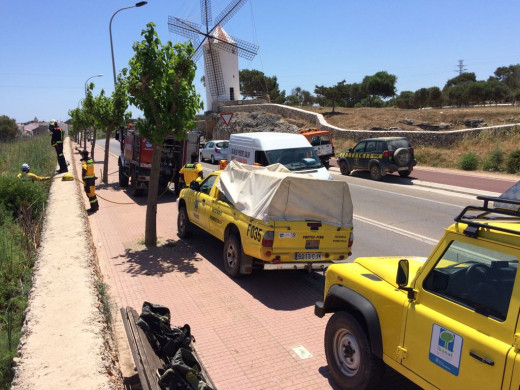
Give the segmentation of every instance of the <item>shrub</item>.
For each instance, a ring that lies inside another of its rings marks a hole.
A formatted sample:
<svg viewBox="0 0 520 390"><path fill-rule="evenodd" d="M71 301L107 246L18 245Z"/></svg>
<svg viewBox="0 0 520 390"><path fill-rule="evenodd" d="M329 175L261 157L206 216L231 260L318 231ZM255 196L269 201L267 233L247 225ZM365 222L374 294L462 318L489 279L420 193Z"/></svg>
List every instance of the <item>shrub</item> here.
<svg viewBox="0 0 520 390"><path fill-rule="evenodd" d="M520 171L520 150L513 150L508 156L505 163L506 167L506 171L509 173L519 173Z"/></svg>
<svg viewBox="0 0 520 390"><path fill-rule="evenodd" d="M483 160L482 165L482 169L488 171L502 171L502 165L504 161L504 153L501 149L496 148L488 157Z"/></svg>
<svg viewBox="0 0 520 390"><path fill-rule="evenodd" d="M459 162L459 168L468 171L472 170L476 170L478 166L478 159L477 155L473 152L470 152L463 154Z"/></svg>

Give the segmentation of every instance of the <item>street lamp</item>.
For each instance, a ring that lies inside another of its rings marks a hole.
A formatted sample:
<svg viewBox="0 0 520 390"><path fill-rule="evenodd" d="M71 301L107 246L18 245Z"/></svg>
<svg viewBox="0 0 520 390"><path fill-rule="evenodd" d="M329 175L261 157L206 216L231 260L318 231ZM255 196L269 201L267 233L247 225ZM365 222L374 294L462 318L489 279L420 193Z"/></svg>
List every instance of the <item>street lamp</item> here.
<svg viewBox="0 0 520 390"><path fill-rule="evenodd" d="M130 7L125 7L118 10L113 14L110 20L109 26L110 42L111 49L112 63L113 70L114 86L116 83L116 73L115 68L114 55L112 37L112 31L111 27L112 25L112 21L115 15L119 12L123 10L143 6L147 4L147 1L141 1Z"/></svg>
<svg viewBox="0 0 520 390"><path fill-rule="evenodd" d="M87 95L87 84L89 80L95 77L101 77L105 75L102 74L97 74L99 75L95 75L88 78L85 83L85 98Z"/></svg>

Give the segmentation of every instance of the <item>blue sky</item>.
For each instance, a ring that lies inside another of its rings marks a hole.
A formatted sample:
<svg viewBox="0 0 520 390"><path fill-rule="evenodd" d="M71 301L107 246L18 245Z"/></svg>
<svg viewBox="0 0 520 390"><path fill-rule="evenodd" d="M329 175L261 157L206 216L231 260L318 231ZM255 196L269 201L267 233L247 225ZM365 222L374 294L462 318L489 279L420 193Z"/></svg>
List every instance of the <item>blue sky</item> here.
<svg viewBox="0 0 520 390"><path fill-rule="evenodd" d="M344 79L348 83L361 82L363 77L383 70L397 76L397 92L434 86L443 87L447 80L456 76L458 61L462 60L467 71L475 73L478 80L486 80L499 67L520 63L519 29L520 2L516 0L450 0L367 0L363 1L341 0L247 0L245 4L224 27L229 34L259 45L258 55L251 61L239 59L240 69L258 69L268 76L277 76L280 88L290 94L293 88L300 87L313 93L316 85L331 86ZM77 107L84 94L85 81L90 77L101 73L105 76L90 79L96 84L95 95L103 89L109 96L113 90L113 80L109 33L109 22L113 13L136 2L123 0L24 0L1 0L0 7L0 113L21 122L32 120L68 119L68 110ZM116 72L128 65L128 60L133 56L132 43L141 39L141 32L150 20L155 23L161 41L179 42L185 39L168 31L168 16L174 16L200 23L200 0L149 0L146 6L121 11L113 18L112 31ZM206 95L200 80L203 75L202 57L197 64L196 88L204 101ZM226 7L230 0L211 0L214 18ZM133 107L134 118L140 113Z"/></svg>

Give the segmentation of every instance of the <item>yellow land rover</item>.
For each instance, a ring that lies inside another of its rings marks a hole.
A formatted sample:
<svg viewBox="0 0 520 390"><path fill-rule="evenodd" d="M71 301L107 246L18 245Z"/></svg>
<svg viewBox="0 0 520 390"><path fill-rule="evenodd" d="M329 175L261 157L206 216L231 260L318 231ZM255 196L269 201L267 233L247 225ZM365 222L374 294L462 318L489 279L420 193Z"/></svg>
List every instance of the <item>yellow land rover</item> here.
<svg viewBox="0 0 520 390"><path fill-rule="evenodd" d="M520 255L520 203L518 191L514 191L514 200L503 195L499 198L476 197L484 202L482 206L467 206L456 218L428 258L413 257L359 258L352 263L331 266L327 269L323 301L315 303L315 314L320 317L334 313L329 319L325 331L325 349L328 365L334 379L343 389L363 389L377 386L385 366L389 366L425 389L520 389L520 277L517 272Z"/></svg>

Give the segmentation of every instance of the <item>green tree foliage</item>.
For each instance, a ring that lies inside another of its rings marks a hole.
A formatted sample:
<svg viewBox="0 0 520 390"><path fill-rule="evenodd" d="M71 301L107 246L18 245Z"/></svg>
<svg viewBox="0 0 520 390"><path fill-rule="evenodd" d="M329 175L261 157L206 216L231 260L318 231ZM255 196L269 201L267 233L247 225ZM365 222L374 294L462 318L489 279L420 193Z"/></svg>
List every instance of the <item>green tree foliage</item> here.
<svg viewBox="0 0 520 390"><path fill-rule="evenodd" d="M491 103L493 101L496 105L510 95L510 88L503 82L496 78L490 77L486 83L486 95ZM514 98L513 96L513 100L517 100Z"/></svg>
<svg viewBox="0 0 520 390"><path fill-rule="evenodd" d="M148 193L145 234L145 244L149 246L155 246L157 241L156 226L156 217L160 166L163 143L167 135L172 133L178 140L187 138L186 128L194 128L196 112L204 108L193 82L195 75L196 66L191 58L194 51L192 44L178 43L174 45L169 40L164 46L159 39L153 23L147 23L147 29L142 31L143 41L133 43L134 56L129 61L130 68L126 80L130 97L130 102L144 112L144 119L138 119L136 126L137 130L153 144L153 154Z"/></svg>
<svg viewBox="0 0 520 390"><path fill-rule="evenodd" d="M15 120L10 118L5 115L0 115L0 141L7 141L12 140L18 136L19 134L18 128Z"/></svg>
<svg viewBox="0 0 520 390"><path fill-rule="evenodd" d="M511 65L507 67L500 67L496 69L494 73L497 79L502 82L511 92L511 96L513 101L513 105L517 101L520 94L520 64L515 65Z"/></svg>
<svg viewBox="0 0 520 390"><path fill-rule="evenodd" d="M294 106L309 106L313 105L315 99L309 91L303 90L298 86L291 91L291 95L286 96L286 104Z"/></svg>
<svg viewBox="0 0 520 390"><path fill-rule="evenodd" d="M504 152L498 148L495 148L490 155L483 160L482 165L482 169L486 171L496 172L502 170L502 165L504 161Z"/></svg>
<svg viewBox="0 0 520 390"><path fill-rule="evenodd" d="M463 73L454 78L450 79L446 82L445 88L447 88L463 84L467 84L476 81L476 77L475 73Z"/></svg>
<svg viewBox="0 0 520 390"><path fill-rule="evenodd" d="M395 105L397 108L404 109L408 109L415 108L414 99L414 92L410 91L402 91L395 99Z"/></svg>
<svg viewBox="0 0 520 390"><path fill-rule="evenodd" d="M375 103L377 98L383 99L395 96L396 92L395 84L397 80L397 77L388 73L385 71L381 71L371 76L365 76L361 84L363 89L367 94L369 98L368 100L369 104Z"/></svg>
<svg viewBox="0 0 520 390"><path fill-rule="evenodd" d="M262 71L244 69L239 71L240 89L242 95L246 98L253 98L269 96L271 102L281 104L285 103L286 98L285 95L285 91L280 92L278 82L276 76L268 77Z"/></svg>
<svg viewBox="0 0 520 390"><path fill-rule="evenodd" d="M346 84L346 80L344 80L331 87L320 86L316 86L314 92L316 93L318 102L322 105L332 105L332 112L335 112L335 108L337 104L340 106L345 105L346 98L348 94L348 87Z"/></svg>

